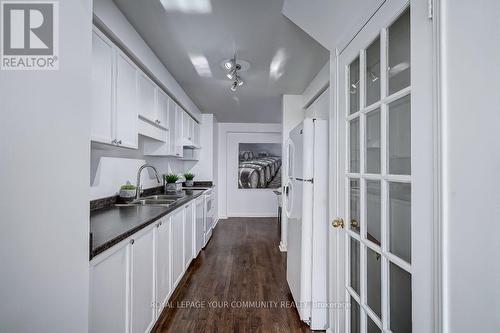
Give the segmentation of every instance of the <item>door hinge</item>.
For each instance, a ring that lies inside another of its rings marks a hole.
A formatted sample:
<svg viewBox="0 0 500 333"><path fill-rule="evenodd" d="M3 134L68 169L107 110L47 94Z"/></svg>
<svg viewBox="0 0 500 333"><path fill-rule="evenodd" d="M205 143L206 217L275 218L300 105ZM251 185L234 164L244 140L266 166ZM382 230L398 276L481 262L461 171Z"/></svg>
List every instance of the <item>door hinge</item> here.
<svg viewBox="0 0 500 333"><path fill-rule="evenodd" d="M431 20L433 19L433 1L435 0L428 0L428 19Z"/></svg>

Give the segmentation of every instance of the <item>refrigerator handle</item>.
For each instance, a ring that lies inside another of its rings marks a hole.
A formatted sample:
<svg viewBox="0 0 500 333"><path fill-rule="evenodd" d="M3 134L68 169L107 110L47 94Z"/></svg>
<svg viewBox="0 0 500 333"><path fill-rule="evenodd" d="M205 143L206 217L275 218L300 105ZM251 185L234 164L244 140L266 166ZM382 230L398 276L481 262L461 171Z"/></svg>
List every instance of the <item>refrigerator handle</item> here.
<svg viewBox="0 0 500 333"><path fill-rule="evenodd" d="M313 178L309 179L295 178L297 181L307 182L314 183L314 179Z"/></svg>

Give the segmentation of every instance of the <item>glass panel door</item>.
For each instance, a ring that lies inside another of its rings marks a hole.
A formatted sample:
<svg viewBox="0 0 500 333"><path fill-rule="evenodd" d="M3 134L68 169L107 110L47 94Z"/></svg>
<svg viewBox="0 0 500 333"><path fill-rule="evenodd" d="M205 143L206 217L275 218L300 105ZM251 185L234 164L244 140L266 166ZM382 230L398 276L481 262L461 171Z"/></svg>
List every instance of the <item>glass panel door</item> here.
<svg viewBox="0 0 500 333"><path fill-rule="evenodd" d="M344 126L341 138L346 142L341 186L345 216L344 250L346 254L344 296L349 305L344 318L346 332L377 332L408 333L412 331L411 217L412 195L411 170L411 142L410 9L408 8L389 21L364 45L357 45L358 49L345 49L339 63L345 68L343 81L345 101L341 105L341 121L340 126Z"/></svg>

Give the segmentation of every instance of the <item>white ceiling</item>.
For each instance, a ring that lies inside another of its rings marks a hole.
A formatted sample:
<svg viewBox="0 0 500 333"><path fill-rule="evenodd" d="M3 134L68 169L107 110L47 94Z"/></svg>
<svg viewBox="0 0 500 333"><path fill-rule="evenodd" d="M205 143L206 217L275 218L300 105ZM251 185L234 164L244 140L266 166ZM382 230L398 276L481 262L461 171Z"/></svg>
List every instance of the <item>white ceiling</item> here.
<svg viewBox="0 0 500 333"><path fill-rule="evenodd" d="M168 11L159 0L115 0L116 4L203 113L214 113L220 122L281 122L281 94L301 94L312 79L328 60L328 51L280 13L284 0L162 0L170 5ZM220 65L223 60L231 57L234 53L251 64L251 68L241 75L246 84L235 93L229 90L231 82L225 76L225 72ZM207 68L204 58L209 63Z"/></svg>

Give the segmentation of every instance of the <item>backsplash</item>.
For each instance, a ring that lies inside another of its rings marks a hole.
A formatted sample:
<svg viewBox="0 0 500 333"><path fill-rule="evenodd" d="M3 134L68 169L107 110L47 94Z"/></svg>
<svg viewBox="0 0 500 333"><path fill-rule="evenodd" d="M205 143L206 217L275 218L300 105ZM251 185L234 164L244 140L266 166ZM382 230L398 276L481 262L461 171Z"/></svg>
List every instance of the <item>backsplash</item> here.
<svg viewBox="0 0 500 333"><path fill-rule="evenodd" d="M123 149L104 149L104 147L97 145L92 145L91 154L91 164L90 169L91 173L90 182L90 196L89 200L93 200L116 196L120 187L128 182L135 185L136 183L137 172L140 166L146 163L153 165L157 169L160 176L166 173L182 173L184 170L184 162L172 157L156 157L144 156L141 150ZM141 185L146 189L159 186L152 170L148 168L142 171L141 178ZM141 140L139 140L139 147L142 147Z"/></svg>

